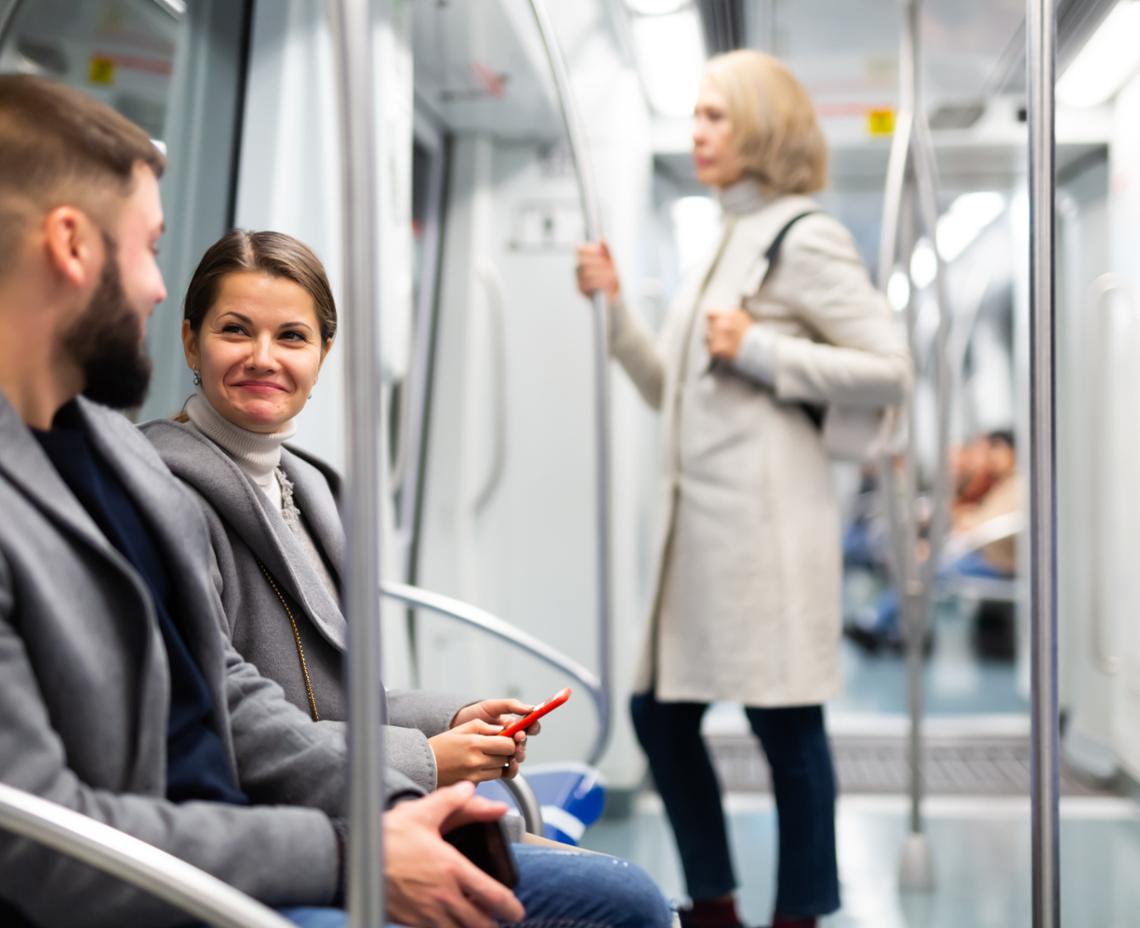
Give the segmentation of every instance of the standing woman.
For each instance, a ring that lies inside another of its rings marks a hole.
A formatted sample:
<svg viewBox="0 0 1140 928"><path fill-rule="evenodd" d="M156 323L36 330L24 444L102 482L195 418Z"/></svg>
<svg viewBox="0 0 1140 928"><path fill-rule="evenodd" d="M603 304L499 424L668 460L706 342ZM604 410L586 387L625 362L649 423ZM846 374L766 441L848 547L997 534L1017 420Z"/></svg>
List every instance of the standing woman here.
<svg viewBox="0 0 1140 928"><path fill-rule="evenodd" d="M611 349L648 403L664 412L661 495L664 508L648 634L632 697L632 717L676 838L693 907L681 915L685 928L740 925L732 895L736 887L718 781L700 733L701 720L711 701L741 702L771 766L779 829L779 861L773 928L811 925L840 906L834 831L835 780L821 705L840 688L840 525L823 434L809 408L844 406L867 420L903 399L909 383L909 356L884 299L870 283L848 231L807 196L825 185L827 151L806 91L779 61L755 51L736 51L709 60L694 111L693 154L698 180L715 189L724 213L723 229L704 262L683 284L658 339L654 340L623 300L619 275L604 243L582 245L578 253L578 286L585 295L602 290L609 304Z"/></svg>

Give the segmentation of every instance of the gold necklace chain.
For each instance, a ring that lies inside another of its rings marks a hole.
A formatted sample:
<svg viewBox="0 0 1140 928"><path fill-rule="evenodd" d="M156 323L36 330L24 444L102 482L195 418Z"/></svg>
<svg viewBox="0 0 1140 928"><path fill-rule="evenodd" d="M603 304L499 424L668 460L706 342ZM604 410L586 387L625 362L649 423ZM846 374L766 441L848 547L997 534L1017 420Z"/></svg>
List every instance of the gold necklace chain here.
<svg viewBox="0 0 1140 928"><path fill-rule="evenodd" d="M305 689L311 715L314 721L320 721L320 716L298 625L291 609L287 602L285 597L261 560L255 557L259 567L282 605L289 619L301 667Z"/></svg>

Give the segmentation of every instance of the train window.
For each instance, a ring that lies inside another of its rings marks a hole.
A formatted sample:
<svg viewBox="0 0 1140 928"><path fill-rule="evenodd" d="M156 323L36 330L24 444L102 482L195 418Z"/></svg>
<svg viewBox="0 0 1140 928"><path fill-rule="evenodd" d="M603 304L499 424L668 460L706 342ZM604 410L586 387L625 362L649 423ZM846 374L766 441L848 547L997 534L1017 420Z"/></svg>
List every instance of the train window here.
<svg viewBox="0 0 1140 928"><path fill-rule="evenodd" d="M186 5L182 0L13 0L0 6L0 25L3 29L3 44L0 48L0 71L39 74L79 87L118 110L160 141L166 138L166 119L178 40L185 21Z"/></svg>

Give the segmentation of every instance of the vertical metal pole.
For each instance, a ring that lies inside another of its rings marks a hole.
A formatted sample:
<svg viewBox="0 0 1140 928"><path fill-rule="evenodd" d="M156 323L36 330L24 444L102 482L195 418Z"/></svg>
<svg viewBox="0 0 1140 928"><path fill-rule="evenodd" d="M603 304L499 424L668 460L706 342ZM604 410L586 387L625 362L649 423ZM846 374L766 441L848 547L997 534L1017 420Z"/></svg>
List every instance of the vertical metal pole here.
<svg viewBox="0 0 1140 928"><path fill-rule="evenodd" d="M608 312L604 295L599 292L592 296L593 316L594 388L596 437L595 441L597 617L598 674L604 698L599 704L599 730L588 757L589 764L595 764L605 749L610 734L612 693L611 653L610 457L610 410L609 389ZM530 0L530 6L544 46L553 77L578 182L585 222L585 232L587 240L596 241L602 237L599 202L587 154L584 134L574 103L568 74L553 27L541 0Z"/></svg>
<svg viewBox="0 0 1140 928"><path fill-rule="evenodd" d="M1054 163L1055 11L1053 0L1027 0L1027 31L1030 211L1030 502L1031 740L1033 928L1058 928L1060 921L1058 726L1057 666L1055 478L1054 295Z"/></svg>
<svg viewBox="0 0 1140 928"><path fill-rule="evenodd" d="M930 610L933 563L921 568L917 561L917 463L915 458L916 412L912 396L907 401L908 451L905 461L902 500L896 499L898 489L893 460L884 460L883 481L895 544L896 575L907 654L908 705L910 718L908 753L910 768L910 826L900 862L900 887L905 890L930 891L934 884L933 865L927 836L923 833L922 810L924 793L922 720L923 716L923 651ZM880 287L886 285L904 239L904 260L910 261L914 245L914 219L916 214L936 250L937 203L933 153L921 100L920 0L903 0L903 21L899 57L899 112L888 172L880 260ZM939 427L936 493L945 493L945 447L949 402L946 361L945 303L940 264L937 268L939 307L943 315L936 343L940 416L946 420ZM908 343L914 352L916 311L912 286L907 309Z"/></svg>
<svg viewBox="0 0 1140 928"><path fill-rule="evenodd" d="M378 247L372 44L374 29L369 0L333 0L329 3L337 74L342 146L342 209L344 225L343 252L345 256L343 312L348 335L346 364L347 434L346 514L348 550L346 602L349 625L347 667L349 690L350 810L351 824L347 880L349 918L352 928L375 928L384 924L383 859L381 815L383 811L380 608L377 592L380 584L381 428L380 276L383 259ZM390 13L390 0L380 6Z"/></svg>

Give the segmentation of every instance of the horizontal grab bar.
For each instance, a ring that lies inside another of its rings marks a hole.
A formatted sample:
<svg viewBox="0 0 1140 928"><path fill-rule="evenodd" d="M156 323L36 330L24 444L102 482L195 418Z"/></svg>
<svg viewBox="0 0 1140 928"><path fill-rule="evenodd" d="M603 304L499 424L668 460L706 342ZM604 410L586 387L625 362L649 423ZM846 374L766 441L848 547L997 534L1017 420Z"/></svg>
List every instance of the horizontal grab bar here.
<svg viewBox="0 0 1140 928"><path fill-rule="evenodd" d="M0 829L17 834L83 862L135 886L216 928L290 928L291 924L266 906L204 871L164 851L99 821L66 807L0 782Z"/></svg>

